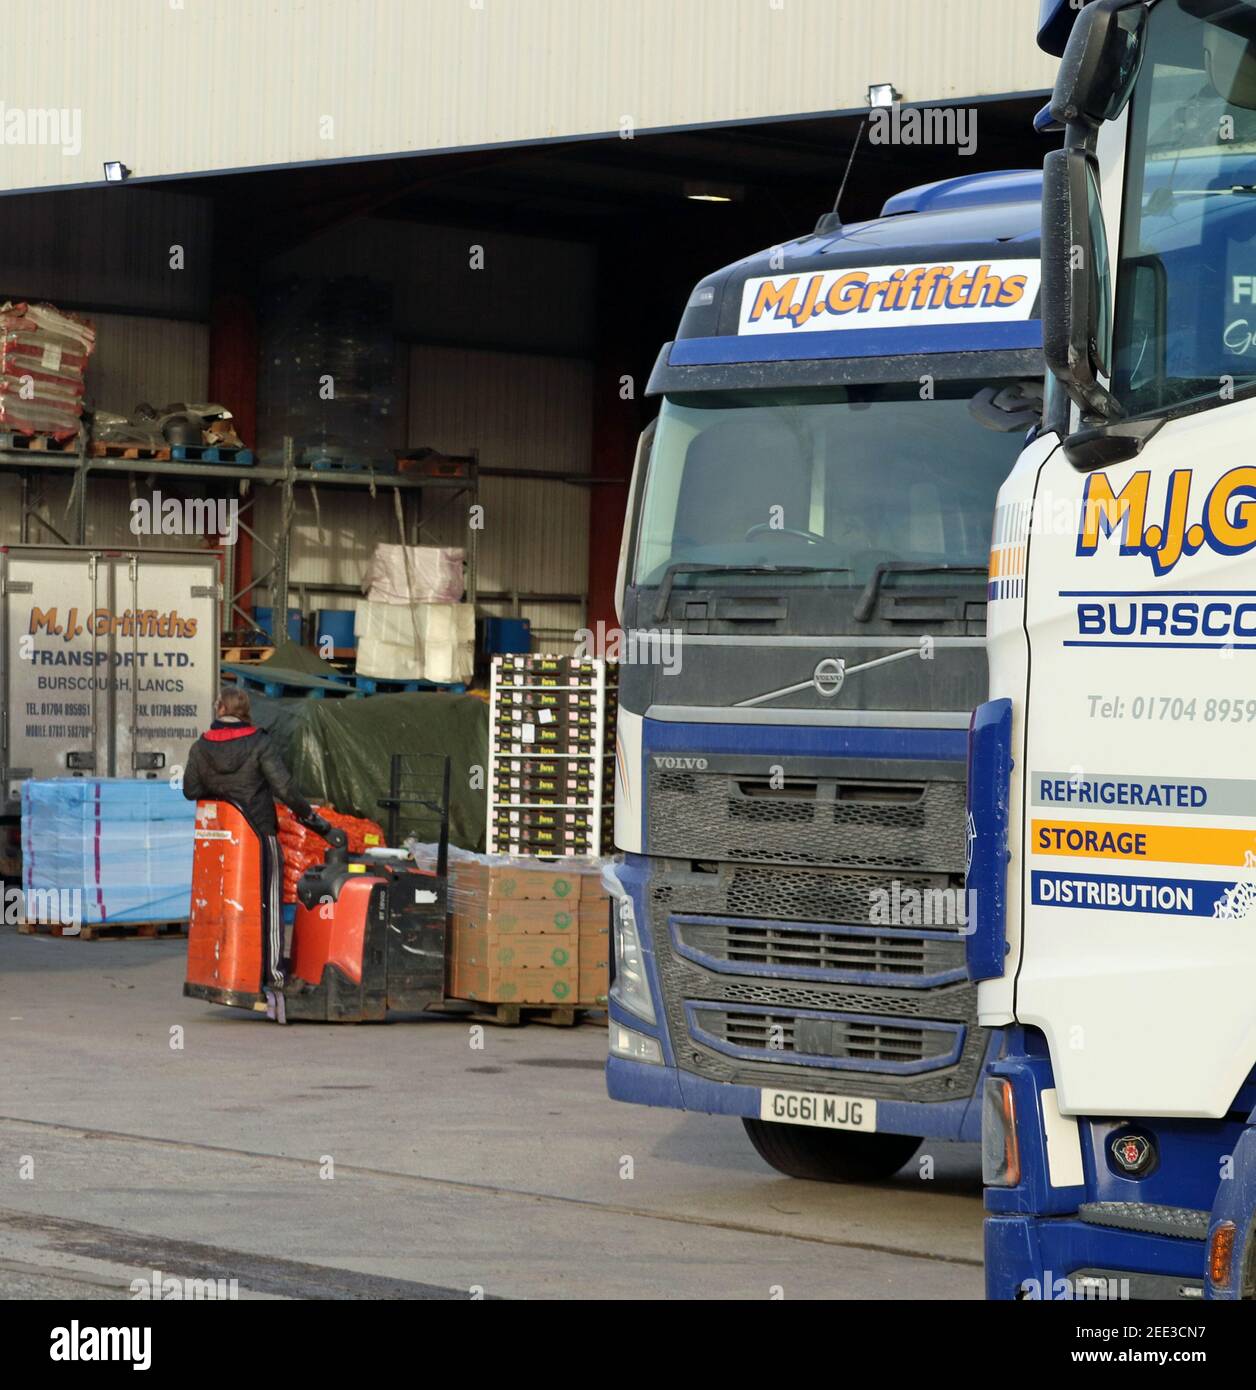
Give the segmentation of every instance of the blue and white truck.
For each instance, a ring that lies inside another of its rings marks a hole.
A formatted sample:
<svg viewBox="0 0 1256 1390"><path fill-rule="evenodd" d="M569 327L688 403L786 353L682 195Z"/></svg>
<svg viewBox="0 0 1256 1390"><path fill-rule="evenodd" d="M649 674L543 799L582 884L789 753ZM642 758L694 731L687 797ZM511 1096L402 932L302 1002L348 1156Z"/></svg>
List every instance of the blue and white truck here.
<svg viewBox="0 0 1256 1390"><path fill-rule="evenodd" d="M1062 60L1050 110L1065 139L1043 168L1043 343L1054 383L1043 432L1025 450L998 497L1003 526L991 560L1016 581L990 600L990 701L975 714L971 743L972 889L977 903L969 955L981 1019L1005 1040L984 1088L987 1294L994 1298L1256 1299L1256 592L1252 570L1256 533L1256 4L1251 0L1044 0L1039 42Z"/></svg>
<svg viewBox="0 0 1256 1390"><path fill-rule="evenodd" d="M975 992L964 976L965 768L968 718L986 694L985 633L988 558L995 494L1040 415L1043 366L1038 311L1040 174L1015 171L950 179L895 195L875 220L844 226L829 213L811 234L717 270L693 289L675 340L663 347L648 387L661 409L639 444L620 568L619 613L624 635L617 748L614 982L610 997L609 1094L618 1100L740 1117L757 1151L782 1173L818 1180L871 1180L899 1170L925 1137L975 1140L990 1039L976 1027Z"/></svg>

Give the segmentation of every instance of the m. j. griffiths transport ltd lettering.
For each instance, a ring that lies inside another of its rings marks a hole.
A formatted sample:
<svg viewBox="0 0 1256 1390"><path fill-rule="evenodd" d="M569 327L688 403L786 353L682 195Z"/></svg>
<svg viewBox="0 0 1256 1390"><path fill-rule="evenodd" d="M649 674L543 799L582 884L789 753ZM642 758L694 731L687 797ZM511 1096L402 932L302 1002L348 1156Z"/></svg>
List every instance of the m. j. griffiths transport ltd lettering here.
<svg viewBox="0 0 1256 1390"><path fill-rule="evenodd" d="M892 265L756 278L744 284L739 332L743 334L853 328L916 327L935 323L1028 320L1037 294L1039 271L1037 261L1008 261L921 265Z"/></svg>
<svg viewBox="0 0 1256 1390"><path fill-rule="evenodd" d="M120 637L192 639L197 635L198 619L181 617L176 609L162 614L154 610L127 610L117 614L101 607L81 617L78 607L70 608L64 622L60 622L57 606L44 610L32 606L28 630L30 636L42 634L59 637L67 643L84 634L106 637L112 635Z"/></svg>
<svg viewBox="0 0 1256 1390"><path fill-rule="evenodd" d="M1115 537L1120 556L1146 556L1156 576L1169 573L1183 556L1192 556L1205 546L1224 556L1242 555L1256 547L1256 466L1239 466L1221 475L1201 498L1193 498L1193 469L1174 469L1165 479L1163 504L1152 510L1152 471L1136 470L1118 491L1104 472L1094 472L1086 479L1076 552L1079 557L1095 555L1103 538ZM1193 510L1198 519L1189 520Z"/></svg>

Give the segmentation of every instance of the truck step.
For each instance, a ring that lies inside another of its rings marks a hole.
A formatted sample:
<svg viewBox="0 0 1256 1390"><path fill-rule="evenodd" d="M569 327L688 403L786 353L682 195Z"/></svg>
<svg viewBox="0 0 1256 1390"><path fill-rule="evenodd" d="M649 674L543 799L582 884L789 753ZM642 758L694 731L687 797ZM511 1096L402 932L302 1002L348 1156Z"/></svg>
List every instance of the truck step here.
<svg viewBox="0 0 1256 1390"><path fill-rule="evenodd" d="M1210 1212L1180 1207L1132 1202L1108 1201L1081 1204L1078 1214L1080 1219L1087 1223L1114 1228L1192 1240L1203 1241L1206 1237L1210 1220Z"/></svg>

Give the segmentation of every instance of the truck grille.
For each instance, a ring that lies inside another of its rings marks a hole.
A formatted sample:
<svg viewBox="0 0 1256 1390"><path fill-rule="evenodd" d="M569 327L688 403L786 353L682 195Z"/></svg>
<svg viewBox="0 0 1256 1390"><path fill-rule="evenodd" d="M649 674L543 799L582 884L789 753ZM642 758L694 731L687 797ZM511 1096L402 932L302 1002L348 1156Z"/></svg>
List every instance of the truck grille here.
<svg viewBox="0 0 1256 1390"><path fill-rule="evenodd" d="M831 1013L793 1013L767 1009L749 1010L714 1007L704 1002L687 1001L686 1010L692 1032L722 1052L738 1057L756 1054L809 1065L852 1068L871 1067L888 1072L914 1072L954 1062L963 1042L964 1028L958 1025L918 1024L889 1018L861 1017Z"/></svg>
<svg viewBox="0 0 1256 1390"><path fill-rule="evenodd" d="M772 1085L918 1102L958 1100L971 1094L984 1057L986 1038L975 1025L975 991L963 975L963 937L958 929L888 928L870 920L874 890L926 890L957 884L963 852L949 873L897 873L804 867L655 861L647 893L648 925L662 986L666 1024L681 1068L711 1081L761 1086Z"/></svg>
<svg viewBox="0 0 1256 1390"><path fill-rule="evenodd" d="M699 964L728 973L768 974L784 977L817 977L860 979L887 977L887 982L910 986L963 978L964 963L961 943L894 929L879 932L865 928L755 921L711 920L672 917L672 926L678 950Z"/></svg>
<svg viewBox="0 0 1256 1390"><path fill-rule="evenodd" d="M646 800L650 808L646 853L653 855L716 859L733 862L914 869L937 872L964 863L965 785L959 780L932 780L917 782L863 782L794 778L781 787L760 776L650 768Z"/></svg>

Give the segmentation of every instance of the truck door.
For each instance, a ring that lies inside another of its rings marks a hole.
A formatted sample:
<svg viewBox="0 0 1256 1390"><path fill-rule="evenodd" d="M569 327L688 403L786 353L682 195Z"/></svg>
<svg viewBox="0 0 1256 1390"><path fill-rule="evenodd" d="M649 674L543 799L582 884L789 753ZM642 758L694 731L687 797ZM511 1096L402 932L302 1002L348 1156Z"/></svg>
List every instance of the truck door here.
<svg viewBox="0 0 1256 1390"><path fill-rule="evenodd" d="M182 766L192 743L210 721L217 677L219 576L216 560L175 553L150 552L109 558L113 596L116 733L112 773L122 777L168 777L174 768Z"/></svg>
<svg viewBox="0 0 1256 1390"><path fill-rule="evenodd" d="M82 551L12 547L4 571L4 702L5 720L1 801L9 812L15 811L24 778L108 773L109 721L107 715L108 645L92 616L107 603L108 575L96 556Z"/></svg>

